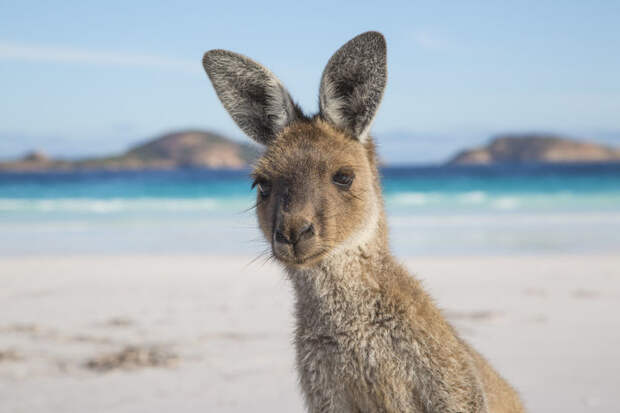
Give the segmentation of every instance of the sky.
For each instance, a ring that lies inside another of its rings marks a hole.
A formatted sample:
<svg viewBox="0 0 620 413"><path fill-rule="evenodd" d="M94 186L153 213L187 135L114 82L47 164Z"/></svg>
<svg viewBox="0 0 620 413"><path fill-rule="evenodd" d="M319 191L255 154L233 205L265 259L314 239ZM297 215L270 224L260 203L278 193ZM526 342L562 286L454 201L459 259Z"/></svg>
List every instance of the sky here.
<svg viewBox="0 0 620 413"><path fill-rule="evenodd" d="M55 156L74 157L122 151L133 144L176 129L197 128L221 132L236 140L247 140L221 106L201 66L203 52L218 47L242 53L272 69L308 114L317 111L319 77L329 57L349 39L366 30L380 30L388 41L388 86L372 130L383 158L389 162L439 162L463 147L481 145L494 135L509 132L553 132L620 146L620 1L419 2L333 1L292 2L242 1L213 2L205 1L10 1L0 0L0 158L14 157L34 148Z"/></svg>

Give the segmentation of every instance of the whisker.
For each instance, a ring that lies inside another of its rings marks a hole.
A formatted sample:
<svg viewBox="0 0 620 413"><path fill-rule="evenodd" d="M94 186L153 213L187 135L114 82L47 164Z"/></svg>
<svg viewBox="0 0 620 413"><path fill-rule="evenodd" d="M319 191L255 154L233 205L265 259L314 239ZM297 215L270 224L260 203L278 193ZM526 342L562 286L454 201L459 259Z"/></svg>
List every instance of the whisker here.
<svg viewBox="0 0 620 413"><path fill-rule="evenodd" d="M265 257L265 255L270 254L270 249L265 249L263 252L259 253L259 255L254 258L243 267L243 269L248 269L249 266L253 264L258 260L261 258Z"/></svg>
<svg viewBox="0 0 620 413"><path fill-rule="evenodd" d="M238 214L247 213L255 209L264 202L264 199L261 199L248 208L244 210L238 212Z"/></svg>

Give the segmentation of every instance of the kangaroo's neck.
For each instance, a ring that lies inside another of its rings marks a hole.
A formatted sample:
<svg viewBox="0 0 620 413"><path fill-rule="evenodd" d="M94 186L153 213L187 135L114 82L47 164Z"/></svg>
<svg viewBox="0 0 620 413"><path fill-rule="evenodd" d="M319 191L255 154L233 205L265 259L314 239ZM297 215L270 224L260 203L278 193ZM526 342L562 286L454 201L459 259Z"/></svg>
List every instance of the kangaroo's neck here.
<svg viewBox="0 0 620 413"><path fill-rule="evenodd" d="M332 319L343 321L348 317L354 317L372 310L379 285L376 275L385 269L386 263L391 262L387 240L386 222L381 197L377 196L375 205L370 207L365 221L345 242L338 246L321 262L309 268L294 269L290 268L287 271L295 289L297 317L307 325L314 325L314 328L323 328L326 317Z"/></svg>

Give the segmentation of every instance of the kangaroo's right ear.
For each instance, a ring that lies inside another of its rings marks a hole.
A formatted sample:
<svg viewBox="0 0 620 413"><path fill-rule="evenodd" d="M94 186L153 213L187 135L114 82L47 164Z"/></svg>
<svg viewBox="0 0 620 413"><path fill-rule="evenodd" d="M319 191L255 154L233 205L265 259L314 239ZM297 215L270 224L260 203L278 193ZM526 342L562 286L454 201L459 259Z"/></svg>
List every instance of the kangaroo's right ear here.
<svg viewBox="0 0 620 413"><path fill-rule="evenodd" d="M355 37L339 49L330 59L322 75L319 96L320 113L321 117L336 126L348 132L355 138L363 142L367 139L369 130L382 98L387 79L386 54L386 45L385 38L379 32L366 32Z"/></svg>
<svg viewBox="0 0 620 413"><path fill-rule="evenodd" d="M281 83L268 69L246 57L226 50L212 50L204 54L203 65L221 102L239 127L249 136L258 142L267 145L284 128L297 119L303 117L301 110L295 104L287 91Z"/></svg>

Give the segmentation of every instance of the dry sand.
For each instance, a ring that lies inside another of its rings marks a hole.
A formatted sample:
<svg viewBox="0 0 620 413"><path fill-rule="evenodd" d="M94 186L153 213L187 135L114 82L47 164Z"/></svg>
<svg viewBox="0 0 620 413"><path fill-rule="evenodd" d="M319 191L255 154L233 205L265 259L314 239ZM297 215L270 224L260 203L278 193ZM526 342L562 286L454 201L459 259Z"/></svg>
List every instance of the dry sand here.
<svg viewBox="0 0 620 413"><path fill-rule="evenodd" d="M0 412L299 412L303 410L296 384L292 345L291 290L276 265L246 264L251 260L243 257L220 258L187 256L81 256L0 258ZM466 339L473 343L521 392L530 412L617 412L620 401L620 256L583 256L557 256L460 258L456 257L418 258L407 261Z"/></svg>

